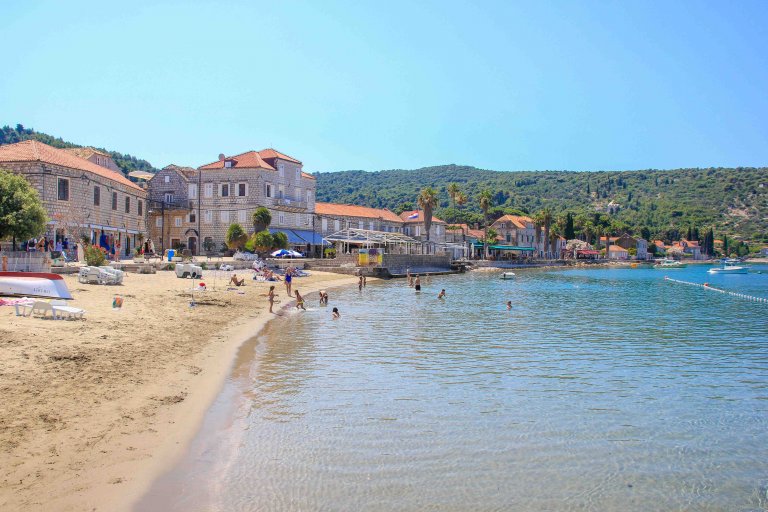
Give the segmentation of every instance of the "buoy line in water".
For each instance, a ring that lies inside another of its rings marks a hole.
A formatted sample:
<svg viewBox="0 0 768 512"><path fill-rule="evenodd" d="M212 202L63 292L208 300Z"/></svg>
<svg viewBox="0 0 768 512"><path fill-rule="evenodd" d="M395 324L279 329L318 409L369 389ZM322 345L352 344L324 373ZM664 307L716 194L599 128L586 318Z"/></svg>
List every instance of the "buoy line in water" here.
<svg viewBox="0 0 768 512"><path fill-rule="evenodd" d="M768 303L768 299L766 298L759 297L733 292L712 287L707 283L702 284L684 281L670 278L665 275L664 280L675 283L699 287L709 290L736 297L757 302Z"/></svg>

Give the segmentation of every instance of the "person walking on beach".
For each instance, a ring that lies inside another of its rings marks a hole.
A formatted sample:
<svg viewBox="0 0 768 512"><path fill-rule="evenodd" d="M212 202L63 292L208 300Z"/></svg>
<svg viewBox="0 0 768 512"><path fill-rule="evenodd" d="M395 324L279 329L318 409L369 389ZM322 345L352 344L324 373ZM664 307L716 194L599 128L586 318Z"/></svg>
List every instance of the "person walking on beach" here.
<svg viewBox="0 0 768 512"><path fill-rule="evenodd" d="M443 299L446 297L446 293L445 289L442 289L438 295L437 298L439 299Z"/></svg>
<svg viewBox="0 0 768 512"><path fill-rule="evenodd" d="M275 299L275 286L271 285L267 294L269 303L269 312L273 314L273 306Z"/></svg>
<svg viewBox="0 0 768 512"><path fill-rule="evenodd" d="M298 288L295 292L296 302L296 309L302 308L301 309L306 311L306 309L304 305L304 300L302 296L300 294Z"/></svg>
<svg viewBox="0 0 768 512"><path fill-rule="evenodd" d="M291 290L292 282L292 278L291 273L287 271L285 274L285 279L284 279L287 292L288 296L291 297L292 295Z"/></svg>
<svg viewBox="0 0 768 512"><path fill-rule="evenodd" d="M332 311L332 319L335 320L340 318L340 314L338 308L336 307L334 307Z"/></svg>
<svg viewBox="0 0 768 512"><path fill-rule="evenodd" d="M417 274L414 281L414 287L417 292L421 290L421 281L419 275Z"/></svg>

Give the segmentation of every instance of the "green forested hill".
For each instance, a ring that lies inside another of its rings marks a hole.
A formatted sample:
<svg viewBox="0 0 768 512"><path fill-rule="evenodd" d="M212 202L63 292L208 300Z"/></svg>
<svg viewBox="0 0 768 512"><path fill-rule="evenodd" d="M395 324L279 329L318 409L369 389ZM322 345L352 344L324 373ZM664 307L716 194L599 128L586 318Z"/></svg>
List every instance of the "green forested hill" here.
<svg viewBox="0 0 768 512"><path fill-rule="evenodd" d="M61 149L84 147L77 144L71 143L47 134L35 131L34 129L26 128L22 124L17 124L15 128L6 125L0 129L0 145L20 142L26 140L36 140L57 148L63 148ZM138 170L150 172L157 172L158 170L145 160L139 159L128 154L123 154L116 151L110 151L103 148L95 148L110 154L117 165L126 176L132 171Z"/></svg>
<svg viewBox="0 0 768 512"><path fill-rule="evenodd" d="M611 223L614 229L640 233L645 227L654 237L675 238L691 227L701 230L713 227L717 233L758 241L768 241L768 168L722 168L601 172L504 172L484 170L466 166L445 165L412 170L390 170L375 172L352 171L317 174L317 200L391 208L398 211L414 207L419 191L428 186L437 190L440 202L435 214L449 222L480 222L481 217L476 196L484 189L489 189L494 195L493 217L517 211L532 214L548 206L556 217L569 211L576 216L577 225L594 219L594 213L604 208L612 201L620 205L619 213L599 219L603 223ZM447 187L455 182L468 197L467 205L452 209Z"/></svg>

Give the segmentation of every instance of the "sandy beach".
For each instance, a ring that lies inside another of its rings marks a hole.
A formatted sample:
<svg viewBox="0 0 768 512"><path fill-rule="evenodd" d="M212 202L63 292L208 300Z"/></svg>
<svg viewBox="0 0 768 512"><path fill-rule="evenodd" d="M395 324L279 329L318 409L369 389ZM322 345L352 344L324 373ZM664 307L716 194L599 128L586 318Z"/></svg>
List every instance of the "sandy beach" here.
<svg viewBox="0 0 768 512"><path fill-rule="evenodd" d="M114 287L79 284L75 275L64 277L75 299L71 305L87 310L86 320L56 321L50 319L15 317L14 307L0 307L0 389L3 399L0 411L0 457L3 477L0 486L0 510L114 511L129 510L156 477L174 464L194 435L204 413L220 389L240 345L256 333L272 318L265 295L270 284L276 284L279 302L274 309L291 305L283 284L248 281L244 287L229 289L220 278L214 291L211 277L204 278L209 290L196 296L197 305L190 308L191 281L179 279L170 271L151 275L127 274L123 285ZM293 280L309 302L317 300L317 290L356 283L355 277L313 271L311 276ZM125 298L122 309L111 308L115 293Z"/></svg>

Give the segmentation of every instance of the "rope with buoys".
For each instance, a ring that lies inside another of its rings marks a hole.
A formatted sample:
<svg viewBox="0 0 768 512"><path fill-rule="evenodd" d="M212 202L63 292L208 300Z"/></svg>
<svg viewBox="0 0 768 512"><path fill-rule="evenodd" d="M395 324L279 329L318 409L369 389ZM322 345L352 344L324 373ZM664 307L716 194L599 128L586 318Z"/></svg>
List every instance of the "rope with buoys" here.
<svg viewBox="0 0 768 512"><path fill-rule="evenodd" d="M701 284L674 279L665 276L663 280L670 282L703 288L707 290L716 292L755 302L768 303L768 298L758 297L740 293L733 292L713 287L706 283Z"/></svg>

